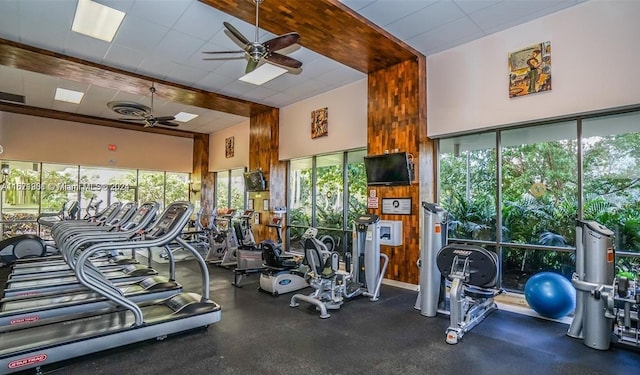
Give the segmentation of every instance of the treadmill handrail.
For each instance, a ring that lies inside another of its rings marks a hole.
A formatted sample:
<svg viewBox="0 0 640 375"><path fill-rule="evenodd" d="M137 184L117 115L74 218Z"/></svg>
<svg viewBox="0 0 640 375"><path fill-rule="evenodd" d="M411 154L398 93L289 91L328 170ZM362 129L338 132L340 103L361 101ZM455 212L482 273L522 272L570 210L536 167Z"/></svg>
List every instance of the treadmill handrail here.
<svg viewBox="0 0 640 375"><path fill-rule="evenodd" d="M147 210L144 217L136 226L126 230L114 232L104 232L96 233L80 234L60 244L59 245L63 256L68 263L74 262L76 257L74 251L78 251L81 246L90 244L90 243L110 241L120 241L131 240L133 235L140 230L145 229L154 221L158 208L158 203L146 203L140 207L139 210L143 209ZM70 267L74 267L71 263Z"/></svg>
<svg viewBox="0 0 640 375"><path fill-rule="evenodd" d="M76 275L81 284L120 305L130 310L134 315L135 321L134 325L137 326L144 324L142 312L139 306L127 298L115 292L108 286L111 282L105 278L99 279L88 276L85 269L87 263L90 263L90 257L97 252L107 250L128 249L157 246L161 247L177 239L180 235L182 230L189 220L193 210L193 204L185 201L179 201L173 203L168 206L153 227L157 227L162 224L165 224L163 219L171 212L178 208L183 208L181 215L173 218L167 231L158 236L138 241L127 241L116 243L101 243L92 245L83 251L77 261Z"/></svg>
<svg viewBox="0 0 640 375"><path fill-rule="evenodd" d="M70 226L63 230L51 233L58 244L61 245L71 239L79 236L84 237L94 234L98 235L101 234L110 233L107 231L118 228L127 228L119 231L122 233L131 233L135 232L136 228L144 228L154 219L158 209L158 204L154 202L152 203L145 203L139 207L134 215L132 215L131 220L142 210L146 211L141 221L134 227L126 227L131 222L121 223L122 225L118 227L114 226L93 226L89 225L89 230L86 225ZM85 233L88 229L91 233Z"/></svg>

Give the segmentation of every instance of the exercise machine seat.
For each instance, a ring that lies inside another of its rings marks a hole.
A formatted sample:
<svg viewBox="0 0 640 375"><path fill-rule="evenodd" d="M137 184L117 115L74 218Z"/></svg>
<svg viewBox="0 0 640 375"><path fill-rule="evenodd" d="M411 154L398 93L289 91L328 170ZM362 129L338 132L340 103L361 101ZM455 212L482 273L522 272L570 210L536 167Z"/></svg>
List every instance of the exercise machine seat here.
<svg viewBox="0 0 640 375"><path fill-rule="evenodd" d="M279 269L290 269L298 267L301 263L292 257L288 256L282 254L282 248L280 244L277 244L271 240L264 240L260 245L263 259L265 266L272 268Z"/></svg>
<svg viewBox="0 0 640 375"><path fill-rule="evenodd" d="M448 278L452 271L454 260L457 256L459 262L469 260L468 274L464 281L469 290L473 292L474 288L469 287L488 288L495 288L498 280L498 256L493 252L478 246L456 244L452 244L442 248L438 251L436 263L438 268L443 276Z"/></svg>

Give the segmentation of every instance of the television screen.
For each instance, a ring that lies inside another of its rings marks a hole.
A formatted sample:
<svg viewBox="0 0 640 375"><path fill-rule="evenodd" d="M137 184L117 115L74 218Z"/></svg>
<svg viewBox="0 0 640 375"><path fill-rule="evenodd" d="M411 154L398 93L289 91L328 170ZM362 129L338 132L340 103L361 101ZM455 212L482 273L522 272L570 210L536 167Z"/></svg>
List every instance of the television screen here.
<svg viewBox="0 0 640 375"><path fill-rule="evenodd" d="M266 181L263 172L260 170L257 170L244 173L244 178L246 191L250 192L259 191L266 191Z"/></svg>
<svg viewBox="0 0 640 375"><path fill-rule="evenodd" d="M365 157L364 161L368 185L384 185L388 186L395 185L411 185L410 173L408 160L406 151L399 153L392 153Z"/></svg>

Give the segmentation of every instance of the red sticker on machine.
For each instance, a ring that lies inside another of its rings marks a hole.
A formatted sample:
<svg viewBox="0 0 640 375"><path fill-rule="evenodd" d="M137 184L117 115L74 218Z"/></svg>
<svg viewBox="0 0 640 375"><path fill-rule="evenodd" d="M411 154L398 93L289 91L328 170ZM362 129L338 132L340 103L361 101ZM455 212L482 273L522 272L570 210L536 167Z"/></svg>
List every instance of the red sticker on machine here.
<svg viewBox="0 0 640 375"><path fill-rule="evenodd" d="M441 226L438 222L438 224L435 224L435 228L434 229L435 233L441 233Z"/></svg>
<svg viewBox="0 0 640 375"><path fill-rule="evenodd" d="M614 262L614 253L613 248L609 247L608 249L607 247L607 262L610 263Z"/></svg>
<svg viewBox="0 0 640 375"><path fill-rule="evenodd" d="M47 355L43 353L44 354L40 354L34 355L29 357L16 360L9 362L8 367L8 368L13 369L14 369L46 361L48 357Z"/></svg>
<svg viewBox="0 0 640 375"><path fill-rule="evenodd" d="M11 320L10 323L10 325L21 324L21 323L32 322L39 320L39 316L27 316L29 317L25 317Z"/></svg>

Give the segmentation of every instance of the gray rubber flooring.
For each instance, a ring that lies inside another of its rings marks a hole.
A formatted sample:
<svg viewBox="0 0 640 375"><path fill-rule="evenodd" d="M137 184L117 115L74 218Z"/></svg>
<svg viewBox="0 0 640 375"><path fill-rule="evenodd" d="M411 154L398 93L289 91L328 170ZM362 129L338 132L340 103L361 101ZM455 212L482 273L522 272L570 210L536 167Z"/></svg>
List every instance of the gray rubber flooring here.
<svg viewBox="0 0 640 375"><path fill-rule="evenodd" d="M242 288L232 287L233 271L209 265L211 280L211 298L222 306L222 321L207 328L170 337L162 341L149 341L79 358L43 368L43 373L60 374L137 374L297 374L509 374L640 374L640 354L616 347L604 352L589 349L579 341L566 336L566 325L501 311L492 314L470 332L456 345L446 345L444 332L448 324L448 317L426 318L413 309L416 292L383 285L380 302L370 302L363 296L348 302L340 310L332 311L329 319L320 319L314 308L303 304L295 309L288 306L291 294L276 297L257 291L259 274L244 279ZM193 261L178 262L178 280L189 290L199 292L200 282L199 273Z"/></svg>

